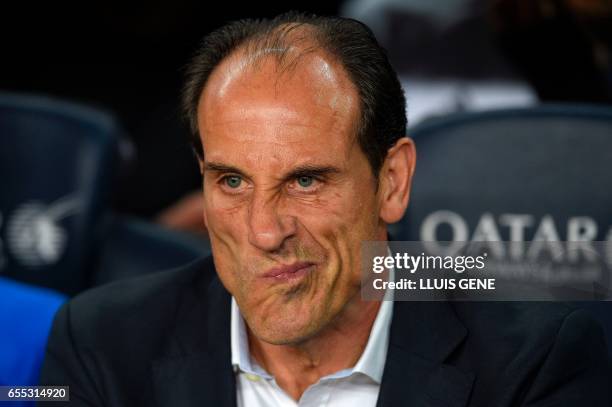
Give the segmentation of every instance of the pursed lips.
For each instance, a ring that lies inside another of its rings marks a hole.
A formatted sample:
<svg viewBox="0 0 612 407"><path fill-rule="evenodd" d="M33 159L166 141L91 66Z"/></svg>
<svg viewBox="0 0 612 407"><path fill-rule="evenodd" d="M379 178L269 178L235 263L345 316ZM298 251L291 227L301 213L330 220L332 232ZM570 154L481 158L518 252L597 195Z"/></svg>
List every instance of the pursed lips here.
<svg viewBox="0 0 612 407"><path fill-rule="evenodd" d="M297 279L306 275L306 274L314 269L315 263L309 262L297 262L287 265L283 265L272 268L262 275L263 278L276 281L290 280Z"/></svg>

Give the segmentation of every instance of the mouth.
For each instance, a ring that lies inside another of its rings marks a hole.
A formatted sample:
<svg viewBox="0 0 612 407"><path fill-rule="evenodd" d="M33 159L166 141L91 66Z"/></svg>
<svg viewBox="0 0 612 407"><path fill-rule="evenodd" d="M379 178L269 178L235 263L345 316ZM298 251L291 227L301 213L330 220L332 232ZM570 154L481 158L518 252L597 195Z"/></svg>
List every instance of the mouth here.
<svg viewBox="0 0 612 407"><path fill-rule="evenodd" d="M309 262L297 262L292 264L275 267L267 271L262 277L268 280L275 281L287 281L300 279L307 275L310 272L314 270L316 264Z"/></svg>

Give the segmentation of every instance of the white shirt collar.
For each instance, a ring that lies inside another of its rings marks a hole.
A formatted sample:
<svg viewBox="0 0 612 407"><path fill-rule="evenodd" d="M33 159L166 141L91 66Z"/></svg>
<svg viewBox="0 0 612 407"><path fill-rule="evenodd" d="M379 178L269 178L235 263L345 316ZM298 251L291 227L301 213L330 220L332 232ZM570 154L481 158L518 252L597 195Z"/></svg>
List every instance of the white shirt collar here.
<svg viewBox="0 0 612 407"><path fill-rule="evenodd" d="M369 339L363 352L356 364L353 368L343 370L327 376L321 379L333 379L347 377L355 373L363 373L379 384L381 383L388 347L389 330L393 311L393 292L388 289L382 302L370 333ZM232 296L231 309L231 346L232 364L235 370L260 376L272 380L272 376L256 364L251 361L249 350L248 338L244 320L234 298ZM390 270L390 281L393 281L394 270Z"/></svg>

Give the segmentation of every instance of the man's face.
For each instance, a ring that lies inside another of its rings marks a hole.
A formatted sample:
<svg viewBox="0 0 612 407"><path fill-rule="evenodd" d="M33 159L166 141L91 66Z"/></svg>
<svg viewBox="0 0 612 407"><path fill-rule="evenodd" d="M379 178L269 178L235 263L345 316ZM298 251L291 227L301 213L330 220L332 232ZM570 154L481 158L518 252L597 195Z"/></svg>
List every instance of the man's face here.
<svg viewBox="0 0 612 407"><path fill-rule="evenodd" d="M199 126L205 157L201 164L204 172L204 214L210 236L215 263L220 279L236 300L252 332L263 341L277 344L298 343L316 335L344 310L346 305L359 299L360 271L360 247L363 240L385 239L385 228L379 217L379 201L371 168L356 139L360 111L357 91L342 68L323 54L311 53L301 58L293 70L279 73L276 59L268 56L259 60L255 68L244 64L244 56L234 56L223 62L213 73L205 87L198 111Z"/></svg>

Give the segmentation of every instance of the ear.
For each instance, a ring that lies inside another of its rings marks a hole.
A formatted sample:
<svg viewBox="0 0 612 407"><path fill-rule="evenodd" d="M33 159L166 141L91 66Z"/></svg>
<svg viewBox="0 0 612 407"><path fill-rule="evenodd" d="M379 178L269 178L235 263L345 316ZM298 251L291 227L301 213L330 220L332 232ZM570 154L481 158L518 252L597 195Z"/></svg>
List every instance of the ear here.
<svg viewBox="0 0 612 407"><path fill-rule="evenodd" d="M380 194L380 219L387 224L394 223L400 220L403 216L408 205L413 174L415 169L416 153L414 142L409 137L403 137L397 141L395 145L388 150L387 155L379 176Z"/></svg>

